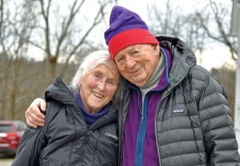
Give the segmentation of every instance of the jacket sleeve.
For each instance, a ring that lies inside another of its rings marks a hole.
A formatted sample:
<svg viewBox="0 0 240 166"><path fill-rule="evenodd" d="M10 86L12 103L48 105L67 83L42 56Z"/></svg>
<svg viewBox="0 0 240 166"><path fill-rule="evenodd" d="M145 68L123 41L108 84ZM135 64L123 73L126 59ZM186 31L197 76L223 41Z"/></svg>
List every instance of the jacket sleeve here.
<svg viewBox="0 0 240 166"><path fill-rule="evenodd" d="M45 145L45 142L42 135L42 127L39 127L35 129L33 128L27 127L27 128L22 138L17 152L14 160L11 166L18 166L22 165L27 166L38 166L39 164L39 158L41 151Z"/></svg>
<svg viewBox="0 0 240 166"><path fill-rule="evenodd" d="M232 166L239 165L238 162L239 157L238 150L238 146L235 133L233 126L232 120L230 114L230 110L228 106L227 95L225 89L214 77L210 76L205 79L205 81L201 90L201 98L199 102L199 110L203 134L203 138L205 149L207 161L208 165L214 166L218 166L222 165L227 166Z"/></svg>

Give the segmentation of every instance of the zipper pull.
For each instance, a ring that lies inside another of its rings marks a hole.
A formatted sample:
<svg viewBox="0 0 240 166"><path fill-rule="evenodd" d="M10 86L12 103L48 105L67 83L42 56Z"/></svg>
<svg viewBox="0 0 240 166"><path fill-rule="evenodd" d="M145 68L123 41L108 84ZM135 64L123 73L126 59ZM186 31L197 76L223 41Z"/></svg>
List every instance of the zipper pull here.
<svg viewBox="0 0 240 166"><path fill-rule="evenodd" d="M88 144L89 140L90 131L88 130L87 129L86 138L86 144Z"/></svg>
<svg viewBox="0 0 240 166"><path fill-rule="evenodd" d="M144 116L141 117L142 124L144 124Z"/></svg>

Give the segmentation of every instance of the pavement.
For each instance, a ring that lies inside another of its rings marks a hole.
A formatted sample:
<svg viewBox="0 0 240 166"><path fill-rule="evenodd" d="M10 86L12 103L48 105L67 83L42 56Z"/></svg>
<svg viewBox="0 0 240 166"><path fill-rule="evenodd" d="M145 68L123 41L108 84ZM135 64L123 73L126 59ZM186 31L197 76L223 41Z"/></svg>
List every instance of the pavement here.
<svg viewBox="0 0 240 166"><path fill-rule="evenodd" d="M14 158L14 157L15 156L11 155L0 154L0 166L10 166Z"/></svg>

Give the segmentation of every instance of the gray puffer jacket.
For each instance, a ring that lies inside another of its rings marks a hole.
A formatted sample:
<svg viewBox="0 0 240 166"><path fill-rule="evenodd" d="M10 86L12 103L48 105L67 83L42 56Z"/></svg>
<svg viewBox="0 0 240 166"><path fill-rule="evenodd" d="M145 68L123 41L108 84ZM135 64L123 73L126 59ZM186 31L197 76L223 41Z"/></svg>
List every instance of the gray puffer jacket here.
<svg viewBox="0 0 240 166"><path fill-rule="evenodd" d="M62 82L60 78L57 78L54 84L50 85L46 92L47 107L45 123L43 128L31 129L33 128L28 128L23 137L15 159L11 166L78 166L112 166L117 165L117 151L118 147L117 126L117 105L112 105L107 113L97 120L96 120L88 129L80 108L76 103L74 99L73 94L69 88Z"/></svg>
<svg viewBox="0 0 240 166"><path fill-rule="evenodd" d="M155 121L155 129L156 143L160 165L161 166L234 166L238 165L239 154L238 153L238 145L235 136L235 132L232 124L232 120L230 116L230 112L227 101L227 95L222 85L206 70L196 64L196 58L188 46L182 41L176 38L166 37L156 37L160 42L160 46L170 51L173 58L172 67L169 75L171 82L169 87L164 92L162 98L159 102L157 107ZM124 133L123 131L128 111L128 107L131 95L131 92L124 82L121 82L121 88L123 88L122 97L122 101L119 112L119 166L122 162L122 149Z"/></svg>

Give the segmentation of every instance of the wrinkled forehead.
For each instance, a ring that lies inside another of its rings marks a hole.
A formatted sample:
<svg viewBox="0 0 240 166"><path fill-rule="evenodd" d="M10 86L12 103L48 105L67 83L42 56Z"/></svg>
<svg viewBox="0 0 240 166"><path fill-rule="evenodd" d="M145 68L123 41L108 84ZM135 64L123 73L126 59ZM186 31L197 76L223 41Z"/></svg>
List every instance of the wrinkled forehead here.
<svg viewBox="0 0 240 166"><path fill-rule="evenodd" d="M143 48L144 45L147 45L145 44L136 44L128 46L118 52L124 51L122 52L127 51L128 51L136 49L140 49Z"/></svg>
<svg viewBox="0 0 240 166"><path fill-rule="evenodd" d="M119 51L114 58L114 60L115 60L117 56L125 54L130 52L136 49L141 49L142 45L141 44L138 44L134 45L128 46Z"/></svg>
<svg viewBox="0 0 240 166"><path fill-rule="evenodd" d="M146 46L153 46L150 44L136 44L134 45L133 45L126 47L118 52L115 57L114 59L115 61L116 57L122 56L126 54L128 54L134 51L139 51L143 50Z"/></svg>
<svg viewBox="0 0 240 166"><path fill-rule="evenodd" d="M88 71L91 73L97 73L108 76L110 78L114 78L118 79L120 76L120 74L116 64L114 64L116 63L112 61L112 63L102 64L100 64Z"/></svg>

